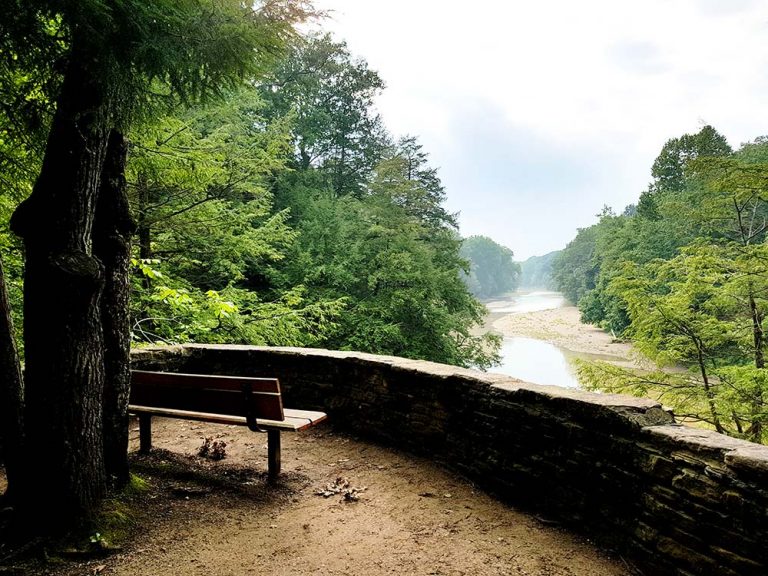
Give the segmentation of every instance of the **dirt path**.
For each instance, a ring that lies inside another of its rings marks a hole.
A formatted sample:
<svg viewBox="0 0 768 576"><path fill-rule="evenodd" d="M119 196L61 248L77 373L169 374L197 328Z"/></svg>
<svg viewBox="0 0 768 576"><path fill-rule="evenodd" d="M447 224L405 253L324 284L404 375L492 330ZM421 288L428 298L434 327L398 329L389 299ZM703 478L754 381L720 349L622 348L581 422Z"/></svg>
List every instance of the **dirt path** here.
<svg viewBox="0 0 768 576"><path fill-rule="evenodd" d="M155 446L173 451L176 456L161 452L148 460L137 459L133 467L151 484L144 506L146 517L141 532L121 554L104 560L96 560L46 573L63 575L116 574L125 576L168 575L386 575L391 574L442 575L616 576L630 574L620 560L612 559L581 538L501 504L433 463L331 432L327 427L302 435L284 435L283 456L284 473L278 486L269 488L263 479L266 450L263 437L239 428L158 419L155 428ZM206 435L226 442L227 459L213 463L193 457ZM315 493L333 484L341 477L360 490L358 501L347 501L340 493L326 498ZM190 466L199 471L190 475Z"/></svg>

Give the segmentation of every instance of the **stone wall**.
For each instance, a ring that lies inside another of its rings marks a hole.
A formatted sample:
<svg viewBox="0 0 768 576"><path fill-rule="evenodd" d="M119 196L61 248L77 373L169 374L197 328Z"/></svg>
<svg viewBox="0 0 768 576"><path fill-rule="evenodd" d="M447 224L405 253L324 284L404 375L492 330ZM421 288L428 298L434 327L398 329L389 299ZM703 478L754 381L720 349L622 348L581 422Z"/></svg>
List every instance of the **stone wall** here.
<svg viewBox="0 0 768 576"><path fill-rule="evenodd" d="M768 447L732 439L715 433L676 425L672 416L651 400L523 383L512 378L426 362L358 353L304 349L192 345L134 351L135 367L190 372L279 377L288 407L326 410L334 426L364 437L436 459L503 499L570 526L627 556L647 574L747 576L768 574Z"/></svg>

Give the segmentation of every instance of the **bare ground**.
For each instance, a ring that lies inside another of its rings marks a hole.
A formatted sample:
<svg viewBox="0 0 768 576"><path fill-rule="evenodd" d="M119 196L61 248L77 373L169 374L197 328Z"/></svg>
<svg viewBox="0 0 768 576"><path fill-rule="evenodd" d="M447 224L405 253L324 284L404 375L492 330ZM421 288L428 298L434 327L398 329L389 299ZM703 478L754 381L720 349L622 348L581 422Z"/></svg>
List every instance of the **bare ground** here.
<svg viewBox="0 0 768 576"><path fill-rule="evenodd" d="M518 511L491 498L466 481L431 462L333 432L326 424L305 434L283 434L283 473L275 486L265 482L266 436L237 427L158 419L154 424L155 451L148 457L132 454L133 471L147 481L148 489L133 500L136 523L120 551L107 557L63 559L54 553L52 562L1 563L0 573L66 576L104 574L131 575L369 575L402 574L429 575L630 576L629 567L583 538L545 520ZM226 459L214 463L196 455L206 436L226 443Z"/></svg>
<svg viewBox="0 0 768 576"><path fill-rule="evenodd" d="M154 426L155 452L149 457L132 456L134 471L148 481L149 488L140 498L138 527L121 552L106 558L47 565L40 573L64 576L101 574L132 575L373 575L398 574L443 575L617 576L631 573L620 558L613 558L579 536L498 502L462 479L431 462L335 433L325 424L306 434L283 434L283 475L274 487L265 482L266 435L254 434L244 428L157 419ZM226 459L213 463L196 455L206 436L226 442ZM316 494L321 491L333 492L329 497Z"/></svg>

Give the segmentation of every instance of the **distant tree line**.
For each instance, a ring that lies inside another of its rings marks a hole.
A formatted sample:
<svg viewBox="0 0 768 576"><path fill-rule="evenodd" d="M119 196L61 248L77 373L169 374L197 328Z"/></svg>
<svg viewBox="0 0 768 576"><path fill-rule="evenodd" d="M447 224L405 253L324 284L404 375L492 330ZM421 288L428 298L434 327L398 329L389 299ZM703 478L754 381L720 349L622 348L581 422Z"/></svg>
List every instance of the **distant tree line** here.
<svg viewBox="0 0 768 576"><path fill-rule="evenodd" d="M469 263L469 270L464 274L464 279L471 292L479 298L487 298L504 295L515 290L519 285L521 269L519 264L514 261L514 255L512 250L499 244L485 236L470 236L462 242L460 253Z"/></svg>
<svg viewBox="0 0 768 576"><path fill-rule="evenodd" d="M541 256L533 256L520 263L521 268L519 289L531 290L535 289L544 290L553 290L558 287L552 275L553 263L559 255L559 251L554 251Z"/></svg>

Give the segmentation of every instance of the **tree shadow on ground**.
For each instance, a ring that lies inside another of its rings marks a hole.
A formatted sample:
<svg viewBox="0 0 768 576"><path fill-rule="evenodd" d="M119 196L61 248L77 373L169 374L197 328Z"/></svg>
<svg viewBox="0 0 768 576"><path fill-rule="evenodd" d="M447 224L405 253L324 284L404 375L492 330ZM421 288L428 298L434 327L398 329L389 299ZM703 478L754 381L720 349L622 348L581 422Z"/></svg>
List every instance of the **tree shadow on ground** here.
<svg viewBox="0 0 768 576"><path fill-rule="evenodd" d="M130 457L132 478L129 487L106 500L98 516L89 524L62 538L25 540L15 534L11 510L0 508L0 576L13 575L38 576L55 574L60 576L81 575L84 569L89 573L99 574L111 557L130 556L136 548L173 524L178 525L207 513L215 524L220 511L245 504L256 514L267 514L289 502L299 490L308 485L309 479L301 474L289 472L281 475L277 482L268 482L267 471L253 467L180 454L161 449L154 449L148 454L132 453Z"/></svg>

